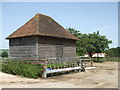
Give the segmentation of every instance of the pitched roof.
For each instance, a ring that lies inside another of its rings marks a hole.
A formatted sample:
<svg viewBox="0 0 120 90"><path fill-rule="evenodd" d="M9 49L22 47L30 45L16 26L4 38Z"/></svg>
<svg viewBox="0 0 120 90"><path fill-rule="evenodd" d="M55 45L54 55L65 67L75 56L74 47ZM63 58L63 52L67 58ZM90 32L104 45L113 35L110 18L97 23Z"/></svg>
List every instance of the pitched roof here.
<svg viewBox="0 0 120 90"><path fill-rule="evenodd" d="M79 39L66 30L59 24L50 17L42 14L36 14L36 15L21 27L10 35L10 37L9 35L6 39L16 38L18 37L33 36L37 35L44 36L49 36L53 37L64 38L77 40Z"/></svg>

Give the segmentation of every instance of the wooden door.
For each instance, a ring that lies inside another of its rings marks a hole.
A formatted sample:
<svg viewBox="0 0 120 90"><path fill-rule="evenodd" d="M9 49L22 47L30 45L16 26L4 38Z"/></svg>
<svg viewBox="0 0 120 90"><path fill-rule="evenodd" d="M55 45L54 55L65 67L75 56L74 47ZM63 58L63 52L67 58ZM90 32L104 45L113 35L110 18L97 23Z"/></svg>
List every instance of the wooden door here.
<svg viewBox="0 0 120 90"><path fill-rule="evenodd" d="M61 45L57 45L56 48L56 58L62 58L63 56L63 46Z"/></svg>

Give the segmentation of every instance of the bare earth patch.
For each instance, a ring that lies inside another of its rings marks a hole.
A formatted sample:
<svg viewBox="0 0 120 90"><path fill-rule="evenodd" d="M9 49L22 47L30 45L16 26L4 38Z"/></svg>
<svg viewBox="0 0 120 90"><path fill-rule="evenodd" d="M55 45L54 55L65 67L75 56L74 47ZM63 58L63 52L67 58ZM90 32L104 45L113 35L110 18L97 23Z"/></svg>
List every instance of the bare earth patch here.
<svg viewBox="0 0 120 90"><path fill-rule="evenodd" d="M50 77L46 79L39 78L37 79L24 78L19 76L8 74L0 72L1 80L0 84L1 88L118 88L118 63L116 62L106 62L104 63L94 63L95 69L87 70L86 71L86 72L75 73L71 74L62 75Z"/></svg>

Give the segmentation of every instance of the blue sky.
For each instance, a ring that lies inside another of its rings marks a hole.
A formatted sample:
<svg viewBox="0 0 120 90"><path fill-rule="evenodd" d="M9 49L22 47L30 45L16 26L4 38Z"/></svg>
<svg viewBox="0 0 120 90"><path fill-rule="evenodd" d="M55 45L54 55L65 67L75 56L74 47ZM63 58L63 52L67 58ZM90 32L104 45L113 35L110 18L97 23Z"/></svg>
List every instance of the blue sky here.
<svg viewBox="0 0 120 90"><path fill-rule="evenodd" d="M74 2L76 3L70 2L34 2L36 3L30 2L5 2L3 3L2 4L2 28L1 27L2 31L2 47L0 47L1 48L8 48L9 46L9 42L5 38L20 27L30 19L37 13L41 13L50 16L56 21L60 24L65 28L69 27L74 28L78 30L82 33L92 33L97 31L98 29L101 35L103 35L107 36L107 38L113 42L111 45L108 45L112 48L113 47L117 47L118 45L118 3L116 2Z"/></svg>

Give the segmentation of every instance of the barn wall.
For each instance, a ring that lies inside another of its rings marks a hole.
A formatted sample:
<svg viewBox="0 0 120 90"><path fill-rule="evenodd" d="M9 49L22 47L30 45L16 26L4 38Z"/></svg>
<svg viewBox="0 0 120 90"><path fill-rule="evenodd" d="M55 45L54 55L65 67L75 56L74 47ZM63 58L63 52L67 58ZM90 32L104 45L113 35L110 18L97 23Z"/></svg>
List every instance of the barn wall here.
<svg viewBox="0 0 120 90"><path fill-rule="evenodd" d="M76 41L75 40L67 39L60 38L50 37L42 36L38 36L38 43L41 44L46 44L57 45L61 45L72 46L76 46Z"/></svg>
<svg viewBox="0 0 120 90"><path fill-rule="evenodd" d="M64 46L63 49L63 57L76 57L76 46Z"/></svg>
<svg viewBox="0 0 120 90"><path fill-rule="evenodd" d="M56 57L56 46L55 45L45 44L39 44L38 47L38 58L40 59L44 59L48 57Z"/></svg>
<svg viewBox="0 0 120 90"><path fill-rule="evenodd" d="M60 58L61 56L64 57L75 57L76 55L76 41L74 40L64 39L49 37L42 37L38 36L38 58L41 59L46 59L44 58L49 57Z"/></svg>
<svg viewBox="0 0 120 90"><path fill-rule="evenodd" d="M75 57L76 55L76 41L74 40L64 39L49 37L33 36L35 37L31 36L33 37L24 37L20 38L10 39L9 44L10 48L9 46L10 52L10 57L17 58L21 57L27 59L44 59L48 57L60 58L61 57Z"/></svg>
<svg viewBox="0 0 120 90"><path fill-rule="evenodd" d="M18 57L28 59L36 58L37 57L36 44L36 38L34 37L22 37L24 38L20 38L10 39L9 44L10 48L9 46L10 52L10 57L13 58L20 58Z"/></svg>
<svg viewBox="0 0 120 90"><path fill-rule="evenodd" d="M39 44L38 49L38 55L39 59L44 59L48 57L50 58L51 57L55 58L59 58L62 56L57 55L60 54L60 50L57 49L57 46L59 45L55 45L43 44ZM63 51L62 57L74 57L76 56L76 47L74 46L66 46L62 45Z"/></svg>

